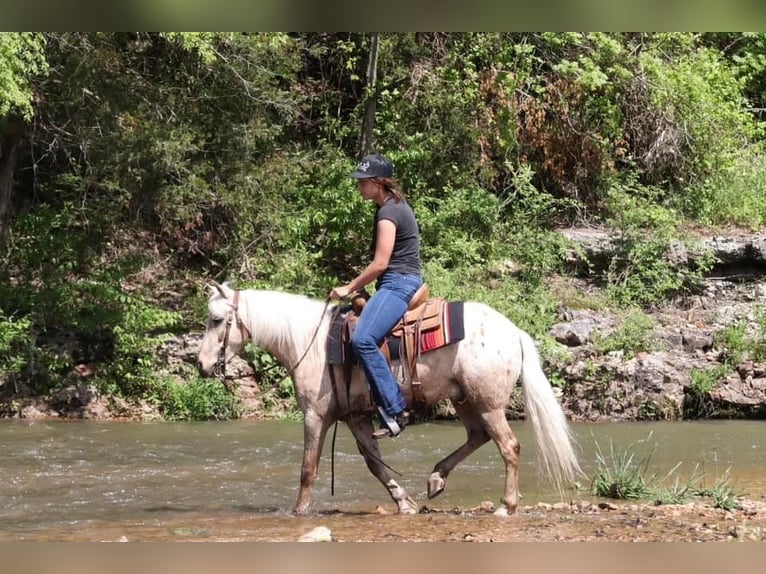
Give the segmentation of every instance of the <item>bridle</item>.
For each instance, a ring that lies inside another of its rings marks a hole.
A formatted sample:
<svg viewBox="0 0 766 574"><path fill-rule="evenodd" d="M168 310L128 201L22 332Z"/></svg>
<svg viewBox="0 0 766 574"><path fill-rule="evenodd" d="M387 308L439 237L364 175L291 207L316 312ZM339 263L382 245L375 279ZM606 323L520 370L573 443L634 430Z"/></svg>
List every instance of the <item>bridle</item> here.
<svg viewBox="0 0 766 574"><path fill-rule="evenodd" d="M222 382L227 388L225 371L226 369L226 351L228 347L229 337L232 324L236 318L237 326L241 334L244 341L251 338L251 333L238 313L239 305L240 290L234 291L233 301L230 305L232 309L227 318L222 345L219 354L217 363ZM315 340L322 323L324 316L330 302L329 296L325 302L319 321L306 348L300 357L291 368L287 369L287 373L291 375L304 359ZM261 377L272 370L280 366L279 363L274 363L260 372L252 365L254 373L258 373Z"/></svg>
<svg viewBox="0 0 766 574"><path fill-rule="evenodd" d="M231 305L232 311L227 317L223 340L217 363L220 368L221 377L225 386L226 351L228 346L230 332L233 321L236 319L237 326L242 336L243 342L251 337L251 333L238 313L240 292L238 290L234 292L233 302Z"/></svg>

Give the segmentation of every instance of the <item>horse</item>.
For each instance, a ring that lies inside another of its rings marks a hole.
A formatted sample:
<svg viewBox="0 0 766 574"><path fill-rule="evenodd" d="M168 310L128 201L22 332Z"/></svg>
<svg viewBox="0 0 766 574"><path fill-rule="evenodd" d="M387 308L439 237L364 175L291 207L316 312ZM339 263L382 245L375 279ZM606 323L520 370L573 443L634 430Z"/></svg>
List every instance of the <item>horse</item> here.
<svg viewBox="0 0 766 574"><path fill-rule="evenodd" d="M560 492L583 474L576 457L573 439L564 413L543 370L534 340L498 311L483 303L466 301L464 305L464 337L461 341L421 355L418 361L418 371L427 407L448 398L466 430L467 441L435 465L427 483L427 495L430 500L445 490L447 477L456 465L491 439L496 444L505 466L505 492L495 514L505 516L515 513L518 503L520 444L506 419L505 410L517 380L521 379L526 418L531 422L537 444L539 466ZM327 360L327 339L334 310L329 304L303 295L271 290L235 290L227 284L214 283L208 303L209 318L198 356L198 370L202 376L213 376L218 366L240 353L249 338L255 346L266 350L288 371L294 386L296 400L303 415L304 442L299 492L293 510L296 515L308 514L311 502L311 493L327 431L339 419L347 424L370 472L383 484L400 514L415 514L420 510L414 501L390 475L380 455L378 441L372 438L374 407L364 373L358 365L352 370L348 389L338 392L335 381L344 381L343 366L331 366ZM412 404L413 396L409 385L401 385L408 406ZM332 377L329 369L339 369Z"/></svg>

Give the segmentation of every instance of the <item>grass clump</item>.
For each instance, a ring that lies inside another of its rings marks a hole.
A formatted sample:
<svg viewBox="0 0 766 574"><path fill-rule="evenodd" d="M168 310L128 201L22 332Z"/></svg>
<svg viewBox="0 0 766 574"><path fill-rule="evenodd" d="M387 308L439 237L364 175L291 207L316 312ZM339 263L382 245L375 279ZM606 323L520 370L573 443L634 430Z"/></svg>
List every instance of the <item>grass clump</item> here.
<svg viewBox="0 0 766 574"><path fill-rule="evenodd" d="M178 421L202 421L235 419L239 417L239 405L236 395L229 391L218 379L204 379L197 377L185 383L180 383L169 380L156 391L157 398L160 410L165 420Z"/></svg>
<svg viewBox="0 0 766 574"><path fill-rule="evenodd" d="M623 450L616 450L610 438L608 455L604 453L599 443L595 442L597 467L592 482L592 493L600 497L624 500L649 500L658 505L667 504L683 504L697 498L710 498L714 507L729 510L740 508L739 498L730 475L730 467L722 476L717 477L712 487L705 488L705 476L698 463L688 478L683 481L677 473L681 465L680 462L664 475L660 475L657 471L650 472L650 464L653 451L639 452L633 443ZM645 443L649 443L652 433L650 433Z"/></svg>
<svg viewBox="0 0 766 574"><path fill-rule="evenodd" d="M596 441L596 449L597 471L593 481L593 493L602 497L618 499L644 499L649 495L650 489L646 481L646 476L650 456L637 458L635 453L629 449L619 452L615 450L613 440L609 440L609 456L605 455L601 448L600 444Z"/></svg>

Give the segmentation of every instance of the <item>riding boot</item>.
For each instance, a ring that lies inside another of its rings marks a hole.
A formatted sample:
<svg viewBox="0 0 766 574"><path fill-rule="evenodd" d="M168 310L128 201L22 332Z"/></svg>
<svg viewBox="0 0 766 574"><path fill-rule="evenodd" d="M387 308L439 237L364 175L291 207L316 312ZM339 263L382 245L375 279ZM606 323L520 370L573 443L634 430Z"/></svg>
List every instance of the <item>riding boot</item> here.
<svg viewBox="0 0 766 574"><path fill-rule="evenodd" d="M372 432L372 438L377 439L388 437L397 437L404 429L409 421L409 411L403 410L394 417L385 412L384 408L378 407L378 410L382 420L383 424L379 430Z"/></svg>

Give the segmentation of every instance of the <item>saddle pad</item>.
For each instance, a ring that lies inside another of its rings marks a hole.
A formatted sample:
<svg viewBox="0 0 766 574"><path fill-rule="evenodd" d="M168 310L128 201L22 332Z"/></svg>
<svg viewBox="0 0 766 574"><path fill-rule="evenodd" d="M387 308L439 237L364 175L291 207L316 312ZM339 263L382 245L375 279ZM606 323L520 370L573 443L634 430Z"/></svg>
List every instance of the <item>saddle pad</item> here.
<svg viewBox="0 0 766 574"><path fill-rule="evenodd" d="M332 318L327 340L327 362L331 365L340 365L344 364L344 350L341 343L342 339L342 332L346 316L351 309L350 304L338 307Z"/></svg>
<svg viewBox="0 0 766 574"><path fill-rule="evenodd" d="M444 314L442 322L443 329L433 329L421 333L420 344L420 350L421 354L455 343L463 339L465 335L463 301L453 301L444 306ZM327 362L331 365L343 365L345 361L346 350L341 343L346 314L351 310L351 306L342 306L334 315L330 327L327 340ZM388 343L391 360L399 360L400 337L388 337Z"/></svg>
<svg viewBox="0 0 766 574"><path fill-rule="evenodd" d="M463 301L453 301L444 306L444 315L442 319L442 329L433 329L421 333L420 342L420 353L426 353L437 349L460 341L465 338L464 319L464 308ZM388 342L390 356L392 360L397 360L401 357L399 350L401 341L399 337L389 337Z"/></svg>

